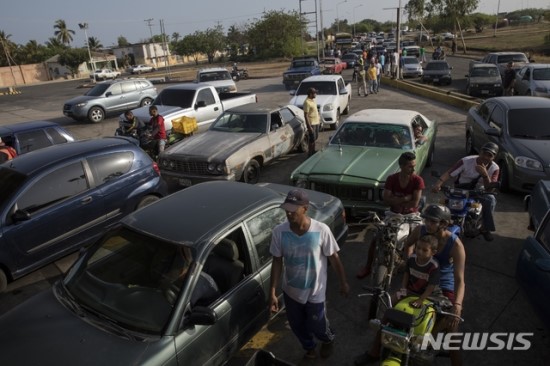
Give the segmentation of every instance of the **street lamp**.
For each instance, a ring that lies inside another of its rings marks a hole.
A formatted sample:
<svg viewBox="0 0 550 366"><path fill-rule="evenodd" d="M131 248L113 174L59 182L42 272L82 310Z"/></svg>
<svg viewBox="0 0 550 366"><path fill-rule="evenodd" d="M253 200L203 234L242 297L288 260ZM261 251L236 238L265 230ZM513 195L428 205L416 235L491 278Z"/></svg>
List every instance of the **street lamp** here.
<svg viewBox="0 0 550 366"><path fill-rule="evenodd" d="M88 23L79 23L79 28L84 30L86 43L89 57L89 61L93 71L95 70L95 65L92 61L92 58L89 43L88 34L87 36ZM95 78L95 73L94 76Z"/></svg>
<svg viewBox="0 0 550 366"><path fill-rule="evenodd" d="M354 38L356 34L356 30L355 28L356 24L355 17L355 9L356 9L363 6L363 4L361 4L359 5L354 7L353 10L353 34Z"/></svg>
<svg viewBox="0 0 550 366"><path fill-rule="evenodd" d="M337 13L337 32L340 32L339 28L340 22L339 16L338 13L339 13L338 10L339 5L340 5L347 2L347 0L344 0L344 1L337 3L336 7Z"/></svg>

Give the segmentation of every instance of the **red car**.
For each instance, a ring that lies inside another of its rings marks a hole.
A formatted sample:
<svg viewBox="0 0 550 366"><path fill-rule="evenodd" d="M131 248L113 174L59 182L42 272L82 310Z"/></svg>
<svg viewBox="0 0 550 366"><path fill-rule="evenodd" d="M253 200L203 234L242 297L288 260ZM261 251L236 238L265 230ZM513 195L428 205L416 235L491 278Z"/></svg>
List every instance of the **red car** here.
<svg viewBox="0 0 550 366"><path fill-rule="evenodd" d="M321 67L323 71L323 74L341 74L343 70L347 69L347 63L336 57L327 57L321 61Z"/></svg>

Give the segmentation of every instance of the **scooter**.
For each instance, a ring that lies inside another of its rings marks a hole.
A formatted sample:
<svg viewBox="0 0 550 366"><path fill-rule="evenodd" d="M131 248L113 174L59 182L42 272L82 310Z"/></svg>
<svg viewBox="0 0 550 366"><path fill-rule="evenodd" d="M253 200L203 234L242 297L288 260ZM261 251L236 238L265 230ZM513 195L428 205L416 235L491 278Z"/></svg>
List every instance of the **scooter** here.
<svg viewBox="0 0 550 366"><path fill-rule="evenodd" d="M231 70L231 75L234 81L238 81L241 79L247 80L249 76L246 68L240 69L236 68L238 67L233 67L232 72Z"/></svg>

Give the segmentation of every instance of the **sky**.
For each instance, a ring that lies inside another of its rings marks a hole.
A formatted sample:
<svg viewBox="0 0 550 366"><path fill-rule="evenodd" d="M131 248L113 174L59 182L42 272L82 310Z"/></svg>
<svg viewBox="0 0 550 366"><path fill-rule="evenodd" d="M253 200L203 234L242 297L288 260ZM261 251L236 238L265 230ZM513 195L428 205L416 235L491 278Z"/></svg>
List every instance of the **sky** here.
<svg viewBox="0 0 550 366"><path fill-rule="evenodd" d="M30 40L35 40L40 44L45 43L50 37L54 37L54 24L57 19L64 19L69 29L75 30L71 45L76 48L85 46L85 33L79 28L78 23L88 23L87 37L96 37L105 47L116 46L118 36L123 35L131 44L147 40L151 34L160 34L160 19L164 21L165 30L168 35L177 32L182 36L222 25L225 32L232 25L238 26L261 19L263 11L298 11L301 3L303 13L310 13L307 17L314 20L316 0L145 0L122 1L118 0L96 0L89 2L70 0L0 0L0 30L10 36L10 40L18 44L25 44ZM318 8L322 14L323 27L327 27L338 18L347 19L349 24L365 19L372 19L382 22L395 19L400 0L317 0ZM500 13L525 8L550 8L549 0L500 0ZM478 11L483 13L492 14L496 13L499 0L481 0ZM314 33L315 29L314 24L309 32ZM401 0L402 7L408 0Z"/></svg>

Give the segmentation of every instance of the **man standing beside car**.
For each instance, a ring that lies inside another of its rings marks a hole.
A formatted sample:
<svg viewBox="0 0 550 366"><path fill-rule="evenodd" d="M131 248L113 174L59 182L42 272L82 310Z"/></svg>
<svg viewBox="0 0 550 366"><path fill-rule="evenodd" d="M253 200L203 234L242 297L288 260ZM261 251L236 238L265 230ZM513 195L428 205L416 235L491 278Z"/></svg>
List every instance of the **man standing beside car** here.
<svg viewBox="0 0 550 366"><path fill-rule="evenodd" d="M514 87L516 75L516 72L513 67L514 65L513 61L509 61L507 65L504 74L503 81L504 95L507 96L512 96L513 94Z"/></svg>
<svg viewBox="0 0 550 366"><path fill-rule="evenodd" d="M277 226L273 230L270 252L273 256L271 275L271 293L270 308L273 313L280 310L276 290L282 274L282 287L286 312L290 327L300 342L305 352L304 361L311 361L317 357L315 337L322 342L320 354L323 359L331 355L335 336L326 316L327 258L340 280L340 293L346 297L349 293L349 286L347 282L343 266L338 254L339 248L335 238L327 225L308 216L309 201L307 193L300 189L293 189L288 194L284 202L280 207L286 211L287 221Z"/></svg>
<svg viewBox="0 0 550 366"><path fill-rule="evenodd" d="M308 132L309 144L308 155L310 156L315 153L315 142L318 137L320 121L320 118L315 97L316 97L317 91L314 87L308 89L307 96L304 102L303 107L304 114L307 128Z"/></svg>
<svg viewBox="0 0 550 366"><path fill-rule="evenodd" d="M157 155L164 151L165 146L166 142L167 136L165 128L164 119L158 112L157 106L153 105L149 107L149 113L151 117L150 122L150 126L152 136L156 143L157 151Z"/></svg>

